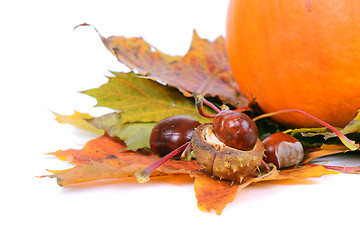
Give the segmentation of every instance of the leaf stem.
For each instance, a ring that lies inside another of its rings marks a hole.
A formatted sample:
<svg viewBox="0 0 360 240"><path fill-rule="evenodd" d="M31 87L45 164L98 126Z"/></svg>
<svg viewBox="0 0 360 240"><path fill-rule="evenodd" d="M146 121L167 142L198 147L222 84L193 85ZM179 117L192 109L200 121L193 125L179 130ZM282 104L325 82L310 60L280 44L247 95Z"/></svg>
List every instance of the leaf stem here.
<svg viewBox="0 0 360 240"><path fill-rule="evenodd" d="M135 172L135 175L139 183L144 183L149 181L151 173L171 158L185 150L190 143L191 142L187 142L168 154L163 157L157 161L148 166L143 170L139 172Z"/></svg>
<svg viewBox="0 0 360 240"><path fill-rule="evenodd" d="M192 159L192 153L191 155L192 147L191 142L189 142L189 143L183 151L181 155L181 160L184 161L191 161Z"/></svg>
<svg viewBox="0 0 360 240"><path fill-rule="evenodd" d="M217 112L220 112L220 109L219 109L213 104L205 99L204 98L202 95L198 94L194 94L195 102L196 107L200 115L207 118L215 118L216 114L208 114L204 112L203 105L204 103L213 109Z"/></svg>
<svg viewBox="0 0 360 240"><path fill-rule="evenodd" d="M349 167L343 166L345 167L339 166L322 165L320 165L329 170L339 171L344 173L359 174L360 172L360 166L354 167ZM308 163L304 165L315 166L320 166L317 164L310 164Z"/></svg>
<svg viewBox="0 0 360 240"><path fill-rule="evenodd" d="M240 107L242 108L238 108L233 111L240 112L248 111L252 112L253 111L251 107Z"/></svg>
<svg viewBox="0 0 360 240"><path fill-rule="evenodd" d="M256 121L260 119L273 116L279 114L293 112L297 112L302 114L310 118L311 118L322 125L333 131L339 138L343 144L351 150L354 151L359 149L360 145L355 143L356 142L349 139L341 132L337 129L331 125L312 115L305 112L301 110L295 109L288 109L286 110L282 110L257 116L258 117L253 118L253 121Z"/></svg>
<svg viewBox="0 0 360 240"><path fill-rule="evenodd" d="M270 172L271 170L267 163L262 159L261 165L265 168L267 172Z"/></svg>
<svg viewBox="0 0 360 240"><path fill-rule="evenodd" d="M209 101L207 99L203 98L203 103L211 108L216 112L219 113L221 110L215 105Z"/></svg>

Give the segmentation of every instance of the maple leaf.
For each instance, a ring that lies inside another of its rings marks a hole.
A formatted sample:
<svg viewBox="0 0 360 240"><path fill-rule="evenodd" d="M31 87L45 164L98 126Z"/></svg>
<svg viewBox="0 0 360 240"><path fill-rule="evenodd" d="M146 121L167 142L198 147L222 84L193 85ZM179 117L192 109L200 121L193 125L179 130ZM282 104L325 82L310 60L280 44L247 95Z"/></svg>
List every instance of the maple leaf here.
<svg viewBox="0 0 360 240"><path fill-rule="evenodd" d="M122 140L126 143L126 150L130 150L135 151L139 149L146 148L150 148L150 136L152 129L156 123L152 122L148 123L123 123L120 114L117 112L111 113L98 117L93 117L88 114L78 113L80 112L75 111L73 115L62 115L55 113L53 113L57 116L56 120L61 123L70 124L80 129L102 135L105 133L112 137L117 137Z"/></svg>
<svg viewBox="0 0 360 240"><path fill-rule="evenodd" d="M328 156L336 154L348 152L349 150L349 149L342 145L325 145L325 144L320 148L313 151L307 152L306 151L304 158L301 163L301 164L305 164L313 160L321 157Z"/></svg>
<svg viewBox="0 0 360 240"><path fill-rule="evenodd" d="M341 130L340 131L345 134L358 133L360 132L360 110L359 108L357 116L351 121L350 121L348 125L346 126ZM325 140L326 139L330 137L336 137L336 136L333 132L331 135L327 136L325 136Z"/></svg>
<svg viewBox="0 0 360 240"><path fill-rule="evenodd" d="M92 161L99 162L107 156L113 155L114 153L118 153L125 150L126 146L119 140L110 137L105 135L100 137L93 140L88 141L85 145L83 149L79 150L75 149L69 149L65 151L61 150L47 154L56 156L58 159L72 163L77 165L90 163ZM127 151L128 155L123 155L123 160L125 156L128 161L131 161L132 153Z"/></svg>
<svg viewBox="0 0 360 240"><path fill-rule="evenodd" d="M339 145L341 138L334 132L325 127L319 128L307 128L289 129L284 132L290 134L295 137L305 146L311 147L313 146L320 147L323 145ZM356 150L356 146L356 141L360 141L360 109L357 115L352 121L350 121L348 125L338 131L343 134L349 136L350 139L356 140L351 144L354 144L354 149L351 150ZM349 142L352 140L348 140Z"/></svg>
<svg viewBox="0 0 360 240"><path fill-rule="evenodd" d="M102 136L96 139L91 140L80 150L71 149L49 153L57 157L62 160L78 165L70 169L62 170L48 170L53 175L45 175L40 177L45 177L56 178L59 185L61 186L104 179L125 178L129 177L134 178L134 174L160 158L155 155L138 153L130 151L124 151L126 147L123 142L108 136ZM196 178L194 186L196 195L198 200L199 209L205 211L216 210L217 214L221 214L226 205L234 199L238 190L246 187L252 183L269 180L277 180L290 179L301 180L312 177L318 177L325 174L333 174L338 172L326 170L323 166L313 166L307 165L300 168L290 169L278 171L274 168L271 172L259 177L246 178L242 184L232 183L228 181L210 178L208 175L198 171L194 171L201 167L196 161L186 161L170 160L152 173L152 177L170 175L191 175Z"/></svg>
<svg viewBox="0 0 360 240"><path fill-rule="evenodd" d="M157 122L167 117L178 115L186 115L194 118L202 122L207 122L210 120L200 116L194 104L194 99L185 97L174 87L166 86L155 81L143 78L142 77L131 72L129 73L114 73L115 77L109 77L109 82L103 85L98 88L85 91L82 93L95 97L98 102L98 106L102 106L111 108L121 112L121 117L123 122ZM206 111L215 112L208 107Z"/></svg>
<svg viewBox="0 0 360 240"><path fill-rule="evenodd" d="M108 136L103 136L90 141L80 150L71 149L64 151L58 151L50 154L55 156L62 160L78 165L73 168L59 171L57 170L47 170L53 174L51 175L45 175L40 177L45 177L56 178L59 185L62 186L66 186L70 184L86 182L104 179L122 178L131 177L135 177L135 172L139 171L160 158L158 156L150 154L145 154L129 151L124 151L126 147L122 142ZM199 164L195 161L187 161L169 160L168 162L158 169L152 174L152 177L168 175L189 175L191 170L199 169Z"/></svg>
<svg viewBox="0 0 360 240"><path fill-rule="evenodd" d="M264 181L277 180L284 180L289 179L297 181L301 181L308 178L319 177L324 175L340 173L336 171L330 171L320 165L313 166L307 165L299 168L280 170L274 168L269 172L263 175L256 177L249 177L245 178L243 183L241 184L209 177L209 175L201 171L192 171L190 176L195 177L194 187L199 209L206 212L210 212L211 210L215 210L216 214L220 215L227 204L233 201L239 190L243 189L251 184Z"/></svg>
<svg viewBox="0 0 360 240"><path fill-rule="evenodd" d="M64 123L73 125L73 126L85 131L91 132L96 134L103 135L104 133L104 131L91 125L86 121L93 118L93 117L86 113L81 113L76 111L75 110L73 115L61 115L53 112L53 114L58 118L54 119L60 123Z"/></svg>
<svg viewBox="0 0 360 240"><path fill-rule="evenodd" d="M114 137L118 137L126 143L126 150L131 150L135 151L139 149L146 148L150 148L150 135L152 130L156 123L154 122L147 122L123 123L123 122L119 113L115 112L98 117L87 120L88 123L100 129L103 129L110 136Z"/></svg>
<svg viewBox="0 0 360 240"><path fill-rule="evenodd" d="M100 162L89 162L91 163L76 166L73 168L61 171L55 171L47 170L54 175L46 175L40 177L45 177L56 178L58 185L62 187L67 186L71 184L81 183L105 179L116 179L132 177L135 179L134 174L147 166L144 163L140 164L135 163L124 166L121 159L114 158L112 159L108 158ZM178 168L174 169L170 168L160 168L153 172L152 177L175 175L189 175L189 171L197 167L193 162L184 162L182 168ZM170 167L170 165L177 160L173 160L168 163ZM123 165L120 167L112 165Z"/></svg>
<svg viewBox="0 0 360 240"><path fill-rule="evenodd" d="M227 204L233 201L237 193L239 186L238 184L230 184L232 183L227 181L216 179L210 178L209 176L199 171L195 171L191 173L191 177L195 177L194 188L196 197L198 201L198 208L203 211L210 212L211 210L215 210L216 214L220 215Z"/></svg>
<svg viewBox="0 0 360 240"><path fill-rule="evenodd" d="M333 170L338 171L342 173L359 174L360 174L360 166L349 167L343 166L337 166L325 165L321 165L325 168L329 170ZM319 164L305 164L307 165L312 166L316 166Z"/></svg>
<svg viewBox="0 0 360 240"><path fill-rule="evenodd" d="M114 36L107 38L104 37L95 29L98 33L105 46L116 56L119 61L133 70L137 70L142 75L154 80L158 80L176 87L188 97L195 92L204 95L217 96L221 99L239 107L247 106L248 101L239 94L238 86L235 82L229 66L225 48L225 43L224 38L220 36L213 42L200 38L194 30L193 39L189 51L184 57L178 56L170 56L163 53L146 42L141 38L126 38L122 36ZM82 24L78 26L92 26L88 24Z"/></svg>
<svg viewBox="0 0 360 240"><path fill-rule="evenodd" d="M130 177L134 179L134 174L159 159L159 157L151 154L146 154L129 151L124 151L126 147L123 142L108 136L103 136L90 141L80 150L71 149L64 151L59 151L52 153L48 153L57 157L61 160L68 161L77 165L73 168L59 171L53 170L48 171L54 174L40 177L45 177L56 178L59 185L64 186L72 184L93 181L103 179L126 178ZM253 183L271 180L282 180L286 179L301 180L313 177L319 177L326 174L334 174L339 172L334 171L330 171L320 165L306 165L298 168L281 170L279 171L274 168L270 172L258 177L247 177L242 184L211 178L206 174L197 170L201 166L195 161L180 161L171 159L151 174L152 177L170 175L187 175L191 174L195 179L194 189L198 202L199 209L205 211L215 210L217 214L220 214L227 204L233 201L238 191ZM358 171L357 167L354 171Z"/></svg>
<svg viewBox="0 0 360 240"><path fill-rule="evenodd" d="M349 124L339 131L343 133L343 134L347 134L358 133L360 132L360 110L359 110L357 115L353 120L349 122ZM302 136L309 137L315 136L318 135L323 135L325 140L329 139L330 138L337 137L335 133L327 131L323 128L324 129L315 131L314 129L310 129L307 131L306 132L297 130L299 132L301 132Z"/></svg>

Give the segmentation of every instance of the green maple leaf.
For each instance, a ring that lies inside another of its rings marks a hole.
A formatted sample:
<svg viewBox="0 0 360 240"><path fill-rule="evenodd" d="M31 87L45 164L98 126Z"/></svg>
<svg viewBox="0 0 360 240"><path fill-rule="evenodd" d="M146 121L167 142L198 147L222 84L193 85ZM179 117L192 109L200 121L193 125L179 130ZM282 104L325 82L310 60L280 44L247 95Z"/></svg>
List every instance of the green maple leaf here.
<svg viewBox="0 0 360 240"><path fill-rule="evenodd" d="M112 137L117 137L124 141L126 145L125 150L129 150L134 151L145 148L150 148L149 140L152 129L156 123L155 122L143 123L124 123L122 122L120 114L116 112L108 114L95 118L85 113L85 114L75 111L73 115L62 115L55 113L57 121L64 124L69 124L80 129L94 133L99 135L103 135L105 133Z"/></svg>
<svg viewBox="0 0 360 240"><path fill-rule="evenodd" d="M97 88L82 92L96 98L98 102L97 106L109 107L121 112L122 121L125 123L132 122L157 122L167 117L178 115L186 115L194 118L202 122L209 122L209 119L206 119L200 116L195 106L193 98L184 97L184 96L177 88L162 84L153 80L147 79L133 73L134 72L124 73L120 73L114 72L115 77L109 77L109 81L105 84ZM215 113L212 109L206 107L206 111L210 113Z"/></svg>
<svg viewBox="0 0 360 240"><path fill-rule="evenodd" d="M121 117L119 113L118 112L107 114L100 117L94 118L87 120L88 123L95 127L99 129L103 129L108 135L114 137L118 137L126 143L126 150L130 150L135 151L139 149L146 148L150 148L150 135L152 130L156 123L154 122L148 122L144 123L140 122L134 123L122 123Z"/></svg>

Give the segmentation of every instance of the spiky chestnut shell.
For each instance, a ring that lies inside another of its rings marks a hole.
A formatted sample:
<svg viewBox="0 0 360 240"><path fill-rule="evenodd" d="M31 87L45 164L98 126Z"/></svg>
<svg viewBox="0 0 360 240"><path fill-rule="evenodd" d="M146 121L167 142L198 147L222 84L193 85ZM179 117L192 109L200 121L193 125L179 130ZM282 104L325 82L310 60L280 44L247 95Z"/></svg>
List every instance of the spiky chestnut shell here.
<svg viewBox="0 0 360 240"><path fill-rule="evenodd" d="M219 113L215 116L213 123L215 135L219 138L220 141L224 143L228 146L241 150L248 151L254 148L254 147L257 142L259 135L258 129L255 123L247 115L243 113L230 110L224 110Z"/></svg>
<svg viewBox="0 0 360 240"><path fill-rule="evenodd" d="M304 152L303 148L301 144L298 140L291 136L282 132L278 132L271 135L263 140L262 142L265 149L265 156L264 161L268 163L273 163L278 169L292 166L297 164L301 162L304 156Z"/></svg>
<svg viewBox="0 0 360 240"><path fill-rule="evenodd" d="M193 151L198 162L207 172L221 179L240 182L247 176L252 176L261 164L264 153L264 149L260 140L258 139L252 150L244 151L229 147L223 143L215 136L212 124L203 124L195 129L191 142Z"/></svg>

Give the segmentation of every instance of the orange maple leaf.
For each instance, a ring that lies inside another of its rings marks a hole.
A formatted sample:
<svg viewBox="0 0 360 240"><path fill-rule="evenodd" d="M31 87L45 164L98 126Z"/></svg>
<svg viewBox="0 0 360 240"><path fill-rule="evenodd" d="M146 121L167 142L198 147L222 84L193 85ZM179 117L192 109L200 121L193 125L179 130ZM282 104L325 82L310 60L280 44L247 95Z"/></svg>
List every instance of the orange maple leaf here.
<svg viewBox="0 0 360 240"><path fill-rule="evenodd" d="M61 160L68 161L78 166L63 171L53 170L47 170L53 174L51 175L40 176L42 177L47 177L56 178L59 185L62 186L66 186L70 184L93 181L103 179L123 178L130 177L135 177L135 172L139 171L159 159L159 157L155 155L129 151L124 151L126 145L117 139L106 135L90 141L80 150L71 149L64 151L59 151L52 153L48 153L57 157ZM191 170L199 169L199 164L195 161L187 161L169 160L169 161L154 172L153 171L152 177L170 175L189 175Z"/></svg>
<svg viewBox="0 0 360 240"><path fill-rule="evenodd" d="M70 169L64 170L48 170L53 174L40 177L45 177L56 178L59 186L67 186L71 184L80 183L104 179L134 178L135 172L140 171L160 158L155 155L129 151L124 151L126 146L122 141L105 135L90 141L85 145L83 149L78 150L72 149L50 153L62 160L78 165ZM226 205L233 201L238 191L253 183L264 181L289 179L300 180L313 177L319 177L323 175L339 173L335 171L330 171L321 166L312 166L308 165L297 168L283 170L279 171L275 169L268 173L261 176L245 178L242 184L212 178L208 175L198 170L201 166L195 161L180 161L171 159L151 174L152 177L160 176L179 175L190 175L195 178L194 187L199 209L208 212L214 209L217 214L221 214Z"/></svg>
<svg viewBox="0 0 360 240"><path fill-rule="evenodd" d="M235 182L220 180L212 177L200 171L192 171L191 176L196 177L194 186L195 192L198 202L198 206L200 210L208 212L215 210L216 214L220 215L227 204L233 201L239 190L243 189L251 184L264 181L292 179L293 180L300 181L308 178L319 177L324 175L340 173L335 171L330 171L321 165L311 166L308 165L296 168L278 171L275 167L269 173L256 177L249 177L245 178L243 183L240 184Z"/></svg>

